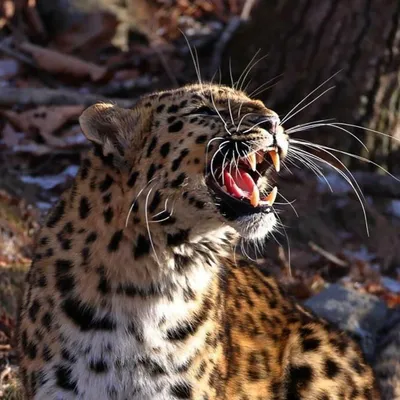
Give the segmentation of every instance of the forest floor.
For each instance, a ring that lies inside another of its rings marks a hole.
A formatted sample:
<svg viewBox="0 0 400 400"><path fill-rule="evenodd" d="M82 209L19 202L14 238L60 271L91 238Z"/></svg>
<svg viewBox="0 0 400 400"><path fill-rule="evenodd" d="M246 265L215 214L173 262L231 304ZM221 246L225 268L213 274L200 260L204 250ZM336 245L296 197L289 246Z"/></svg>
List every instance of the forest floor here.
<svg viewBox="0 0 400 400"><path fill-rule="evenodd" d="M78 12L63 8L64 2L54 2L54 8L47 2L29 2L9 0L0 5L0 284L0 398L18 399L15 389L16 357L14 337L17 311L25 275L31 261L34 239L43 217L62 191L69 185L77 171L82 154L89 149L78 124L78 117L85 107L99 100L110 99L123 106L130 107L141 94L154 90L176 86L194 80L195 75L187 45L180 31L185 31L192 45L199 49L200 59L208 55L212 64L220 55L214 40L243 13L242 8L249 1L175 1L173 7L165 7L162 1L135 2L135 20L131 19L111 1L104 0L105 7ZM400 304L400 191L393 177L366 171L352 171L365 197L366 219L357 195L337 172L325 170L326 180L301 167L283 171L279 178L280 194L292 205L278 205L285 230L268 239L263 250L247 249L251 257L257 256L260 267L272 271L293 295L302 301L309 299L333 282L375 296L392 309ZM158 27L146 33L146 27L152 24Z"/></svg>

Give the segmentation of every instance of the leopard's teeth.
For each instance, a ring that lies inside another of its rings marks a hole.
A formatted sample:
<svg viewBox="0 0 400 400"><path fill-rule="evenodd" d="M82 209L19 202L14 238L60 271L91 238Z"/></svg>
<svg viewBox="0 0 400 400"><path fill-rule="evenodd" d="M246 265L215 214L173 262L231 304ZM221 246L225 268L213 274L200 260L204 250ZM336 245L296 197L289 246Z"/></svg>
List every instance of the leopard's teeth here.
<svg viewBox="0 0 400 400"><path fill-rule="evenodd" d="M255 153L251 153L247 155L247 160L252 170L252 171L256 171L256 168L257 162Z"/></svg>
<svg viewBox="0 0 400 400"><path fill-rule="evenodd" d="M261 203L271 206L273 205L276 199L278 191L278 188L275 186L271 192L266 197L262 199Z"/></svg>
<svg viewBox="0 0 400 400"><path fill-rule="evenodd" d="M259 164L263 162L264 160L264 155L261 151L257 151L259 152L256 152L256 160L257 164Z"/></svg>
<svg viewBox="0 0 400 400"><path fill-rule="evenodd" d="M256 185L253 187L253 191L250 197L250 202L253 207L257 207L259 205L260 201L260 195L258 187Z"/></svg>
<svg viewBox="0 0 400 400"><path fill-rule="evenodd" d="M277 151L276 150L272 150L268 152L271 158L271 159L276 171L279 172L280 170L280 157Z"/></svg>

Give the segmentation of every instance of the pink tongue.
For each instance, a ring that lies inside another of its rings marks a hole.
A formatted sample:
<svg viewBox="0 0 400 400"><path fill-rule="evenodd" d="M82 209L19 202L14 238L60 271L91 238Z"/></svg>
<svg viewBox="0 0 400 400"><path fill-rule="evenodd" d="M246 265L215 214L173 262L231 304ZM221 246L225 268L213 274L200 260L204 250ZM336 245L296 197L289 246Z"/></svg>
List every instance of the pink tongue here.
<svg viewBox="0 0 400 400"><path fill-rule="evenodd" d="M239 168L233 172L233 174L226 170L224 170L224 182L227 189L228 193L235 197L240 198L244 197L250 199L251 195L254 191L255 183L251 176L246 172Z"/></svg>

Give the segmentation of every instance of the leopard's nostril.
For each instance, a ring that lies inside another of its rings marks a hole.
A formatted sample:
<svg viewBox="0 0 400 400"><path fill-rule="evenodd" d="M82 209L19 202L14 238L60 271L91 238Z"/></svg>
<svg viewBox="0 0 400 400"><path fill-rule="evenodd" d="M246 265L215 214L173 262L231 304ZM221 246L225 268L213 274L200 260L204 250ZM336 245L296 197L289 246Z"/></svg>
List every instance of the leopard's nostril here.
<svg viewBox="0 0 400 400"><path fill-rule="evenodd" d="M280 121L279 117L274 115L274 116L263 117L266 119L266 120L264 124L261 126L265 129L270 133L275 135L277 131L277 128L280 122Z"/></svg>
<svg viewBox="0 0 400 400"><path fill-rule="evenodd" d="M264 129L270 133L272 134L276 134L277 128L280 122L279 116L275 115L260 115L252 119L252 121L251 121L254 125Z"/></svg>

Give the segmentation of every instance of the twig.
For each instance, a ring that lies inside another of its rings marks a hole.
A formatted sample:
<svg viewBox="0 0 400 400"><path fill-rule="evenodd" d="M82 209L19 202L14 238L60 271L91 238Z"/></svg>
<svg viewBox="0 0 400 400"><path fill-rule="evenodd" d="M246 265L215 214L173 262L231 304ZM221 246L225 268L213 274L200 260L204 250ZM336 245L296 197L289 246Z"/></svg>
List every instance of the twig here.
<svg viewBox="0 0 400 400"><path fill-rule="evenodd" d="M130 108L135 104L137 99L117 99L113 98L109 99L95 94L85 94L78 92L67 90L63 90L40 88L3 88L0 92L0 106L7 107L11 107L16 105L31 106L36 106L45 105L49 106L62 105L83 105L88 106L100 101L113 103L126 108Z"/></svg>
<svg viewBox="0 0 400 400"><path fill-rule="evenodd" d="M157 46L152 46L151 44L151 47L157 55L167 75L174 87L178 87L179 85L176 76L168 64L168 63L163 53Z"/></svg>
<svg viewBox="0 0 400 400"><path fill-rule="evenodd" d="M242 19L237 16L233 16L230 20L226 26L214 48L213 54L211 60L211 64L209 70L209 76L212 77L216 73L220 66L223 53L225 48L232 38L233 34L235 33L242 23Z"/></svg>
<svg viewBox="0 0 400 400"><path fill-rule="evenodd" d="M329 261L341 267L347 267L349 264L345 261L340 259L333 254L322 248L313 242L311 241L308 243L311 249L325 258Z"/></svg>
<svg viewBox="0 0 400 400"><path fill-rule="evenodd" d="M279 246L278 249L278 256L279 262L280 262L284 272L288 274L291 278L293 277L292 274L291 266L283 248L284 247Z"/></svg>
<svg viewBox="0 0 400 400"><path fill-rule="evenodd" d="M44 26L40 16L36 7L36 0L28 0L28 3L26 8L25 11L28 23L33 29L35 33L41 37L42 39L46 39L47 37L47 33Z"/></svg>
<svg viewBox="0 0 400 400"><path fill-rule="evenodd" d="M243 7L241 15L241 19L246 22L249 18L253 7L256 1L257 0L246 0L246 1Z"/></svg>
<svg viewBox="0 0 400 400"><path fill-rule="evenodd" d="M246 0L244 5L240 16L235 16L231 18L226 26L214 48L213 54L211 59L211 63L209 71L209 76L212 77L216 73L220 66L223 53L227 45L231 40L233 36L243 22L247 22L249 18L254 5L257 0Z"/></svg>
<svg viewBox="0 0 400 400"><path fill-rule="evenodd" d="M21 62L30 66L37 69L37 65L33 62L33 60L15 49L11 47L12 41L12 37L8 37L1 41L0 42L0 51L8 55L9 56L14 58Z"/></svg>
<svg viewBox="0 0 400 400"><path fill-rule="evenodd" d="M36 76L41 79L43 83L50 87L55 88L60 87L60 84L52 77L42 71L38 66L32 59L16 49L16 48L12 46L12 37L8 37L1 41L0 42L0 51L28 66L36 70Z"/></svg>

